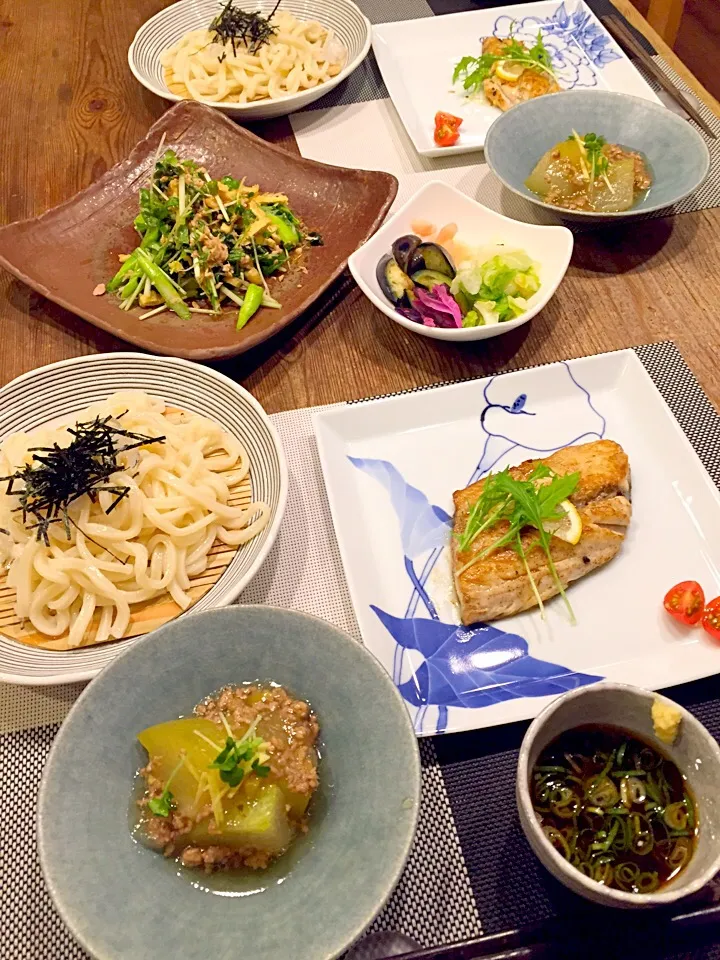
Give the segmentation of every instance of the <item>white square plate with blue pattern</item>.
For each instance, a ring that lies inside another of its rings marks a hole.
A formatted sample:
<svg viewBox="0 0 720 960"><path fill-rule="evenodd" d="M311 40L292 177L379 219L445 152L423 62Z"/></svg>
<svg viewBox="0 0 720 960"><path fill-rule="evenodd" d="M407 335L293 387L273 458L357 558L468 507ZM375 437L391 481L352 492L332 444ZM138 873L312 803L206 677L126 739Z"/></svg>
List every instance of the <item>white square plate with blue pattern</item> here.
<svg viewBox="0 0 720 960"><path fill-rule="evenodd" d="M483 149L487 130L501 112L481 96L468 99L462 91L461 81L453 85L452 78L455 65L464 56L480 56L482 38L493 35L506 38L510 34L532 47L540 31L552 61L558 82L563 89L598 89L622 92L660 103L653 91L582 0L543 0L538 2L377 25L373 27L373 49L390 96L418 153L430 157L444 157ZM443 111L463 118L458 144L451 147L438 147L433 140L435 113Z"/></svg>
<svg viewBox="0 0 720 960"><path fill-rule="evenodd" d="M315 430L333 519L353 603L364 641L392 676L407 703L419 735L473 729L534 717L556 695L602 678L655 689L720 672L720 649L701 628L682 628L662 610L663 594L676 582L693 578L702 584L708 599L720 594L720 494L635 353L628 350L348 406L315 415ZM568 592L578 623L572 626L561 599L548 601L544 621L537 608L515 617L470 627L459 626L449 561L453 492L487 473L575 444L603 438L618 441L630 458L633 516L622 550L611 562L571 585Z"/></svg>

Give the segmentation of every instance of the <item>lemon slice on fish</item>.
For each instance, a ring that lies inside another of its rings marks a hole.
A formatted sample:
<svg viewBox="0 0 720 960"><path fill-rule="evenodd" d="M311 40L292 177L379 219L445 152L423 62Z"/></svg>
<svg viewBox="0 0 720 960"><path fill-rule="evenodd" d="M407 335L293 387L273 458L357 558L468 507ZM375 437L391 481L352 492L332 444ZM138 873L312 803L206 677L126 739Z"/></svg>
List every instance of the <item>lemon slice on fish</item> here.
<svg viewBox="0 0 720 960"><path fill-rule="evenodd" d="M543 525L547 532L556 537L574 545L578 543L582 535L582 520L575 506L568 500L564 500L558 506L558 510L564 512L564 517L556 521L547 522Z"/></svg>
<svg viewBox="0 0 720 960"><path fill-rule="evenodd" d="M495 74L498 78L506 82L513 83L517 83L525 69L525 64L507 60L502 60L497 62Z"/></svg>

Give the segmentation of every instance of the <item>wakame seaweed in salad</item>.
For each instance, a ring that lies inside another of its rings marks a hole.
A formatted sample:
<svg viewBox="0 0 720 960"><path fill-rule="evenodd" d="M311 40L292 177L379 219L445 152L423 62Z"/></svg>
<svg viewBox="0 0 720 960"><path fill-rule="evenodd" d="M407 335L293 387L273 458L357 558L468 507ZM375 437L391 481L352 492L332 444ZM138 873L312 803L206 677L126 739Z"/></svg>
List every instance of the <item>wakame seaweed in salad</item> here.
<svg viewBox="0 0 720 960"><path fill-rule="evenodd" d="M507 322L521 315L527 308L529 298L539 291L541 285L536 264L524 251L508 249L501 243L485 249L469 250L450 239L445 246L408 234L397 239L392 246L392 252L381 258L376 271L378 283L384 295L402 316L425 326L452 328L467 328ZM458 259L457 269L449 248L453 250Z"/></svg>
<svg viewBox="0 0 720 960"><path fill-rule="evenodd" d="M230 176L214 180L202 166L192 159L180 160L174 151L168 149L155 163L150 184L139 191L139 212L133 223L142 241L129 255L120 255L121 267L104 289L119 296L121 309L128 310L136 304L149 310L140 316L142 320L169 309L186 321L194 313L216 315L232 303L239 308L236 327L240 331L261 306L277 309L282 305L271 296L268 280L285 273L306 247L323 243L319 235L307 230L288 205L288 198L282 193L263 192L258 185L251 186Z"/></svg>

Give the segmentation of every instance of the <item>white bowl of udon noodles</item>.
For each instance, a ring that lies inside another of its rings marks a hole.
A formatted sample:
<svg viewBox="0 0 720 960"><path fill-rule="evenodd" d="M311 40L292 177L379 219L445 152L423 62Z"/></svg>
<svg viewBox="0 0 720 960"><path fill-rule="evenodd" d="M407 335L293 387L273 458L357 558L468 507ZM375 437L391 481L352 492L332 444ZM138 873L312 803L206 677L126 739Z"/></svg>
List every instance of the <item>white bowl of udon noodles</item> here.
<svg viewBox="0 0 720 960"><path fill-rule="evenodd" d="M94 503L86 493L67 507L70 523L52 522L46 542L17 509L22 481L9 493L6 479L0 487L0 681L25 684L59 684L93 677L135 638L173 619L232 603L259 571L278 533L287 500L288 470L276 430L259 403L231 379L206 367L183 360L130 353L85 356L45 366L21 376L0 389L0 477L10 476L26 464L37 466L31 447L66 447L73 440L67 428L101 419L128 432L163 440L123 452L133 441L122 437L114 442L120 468L107 482L115 491L98 489ZM111 511L119 488L127 492Z"/></svg>
<svg viewBox="0 0 720 960"><path fill-rule="evenodd" d="M138 81L158 96L170 100L194 99L241 119L260 119L285 115L304 107L328 93L351 74L367 56L371 42L371 24L351 0L283 0L272 19L275 35L255 51L242 44L221 43L209 33L209 26L225 5L217 0L181 0L157 13L139 29L128 51L129 67ZM234 6L248 12L258 12L268 18L276 5L275 0L235 0Z"/></svg>

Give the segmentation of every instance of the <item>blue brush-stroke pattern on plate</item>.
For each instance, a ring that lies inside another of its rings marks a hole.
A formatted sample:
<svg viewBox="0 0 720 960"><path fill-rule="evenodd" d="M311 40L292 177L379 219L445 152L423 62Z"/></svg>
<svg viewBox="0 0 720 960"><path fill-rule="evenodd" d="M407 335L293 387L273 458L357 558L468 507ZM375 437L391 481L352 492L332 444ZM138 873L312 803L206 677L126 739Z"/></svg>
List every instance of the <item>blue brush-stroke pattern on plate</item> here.
<svg viewBox="0 0 720 960"><path fill-rule="evenodd" d="M607 32L595 21L587 7L580 2L571 13L563 1L549 18L530 15L517 20L505 14L496 19L493 30L495 36L506 37L511 35L532 47L536 41L538 32L542 33L543 42L551 57L553 68L563 89L598 87L598 70L602 70L606 65L621 58L621 54L616 50Z"/></svg>
<svg viewBox="0 0 720 960"><path fill-rule="evenodd" d="M423 658L423 662L415 667L411 678L397 686L407 702L415 707L436 706L440 708L437 732L442 732L447 722L447 707L482 708L511 699L556 695L598 680L602 677L572 671L565 667L530 656L527 642L517 634L508 633L490 624L482 624L470 628L426 618L397 618L372 605L371 607L397 644L404 649L417 651Z"/></svg>
<svg viewBox="0 0 720 960"><path fill-rule="evenodd" d="M396 642L392 677L408 703L417 709L415 728L423 732L428 707L437 707L436 733L447 729L449 707L478 708L515 698L552 695L602 678L531 657L525 639L485 623L467 628L442 621L425 585L449 539L453 520L441 506L433 505L422 491L408 483L397 468L387 460L349 457L350 462L385 488L398 521L404 568L413 589L403 618L370 606ZM484 438L481 457L469 480L468 486L490 471L509 454L543 456L569 445L603 438L607 421L594 405L589 391L577 380L567 362L557 367L557 375L567 381L559 386L576 397L564 405L565 416L559 418L549 406L535 409L525 393L514 395L513 380L491 377L483 388L484 405L478 421ZM423 663L414 667L408 680L406 653L411 650L424 657ZM425 555L425 561L419 571L415 562ZM417 616L420 603L426 615Z"/></svg>
<svg viewBox="0 0 720 960"><path fill-rule="evenodd" d="M440 506L431 505L426 496L419 490L406 482L396 467L386 460L348 457L351 463L378 481L388 493L400 526L400 535L404 558L404 566L414 589L432 618L439 619L436 609L414 567L413 560L429 550L440 552L447 543L452 519Z"/></svg>
<svg viewBox="0 0 720 960"><path fill-rule="evenodd" d="M432 548L445 545L447 541L447 530L453 519L439 506L431 505L425 495L418 489L407 484L398 470L388 461L372 459L365 459L349 457L350 462L376 479L385 488L389 495L400 524L400 536L404 554L412 559Z"/></svg>

